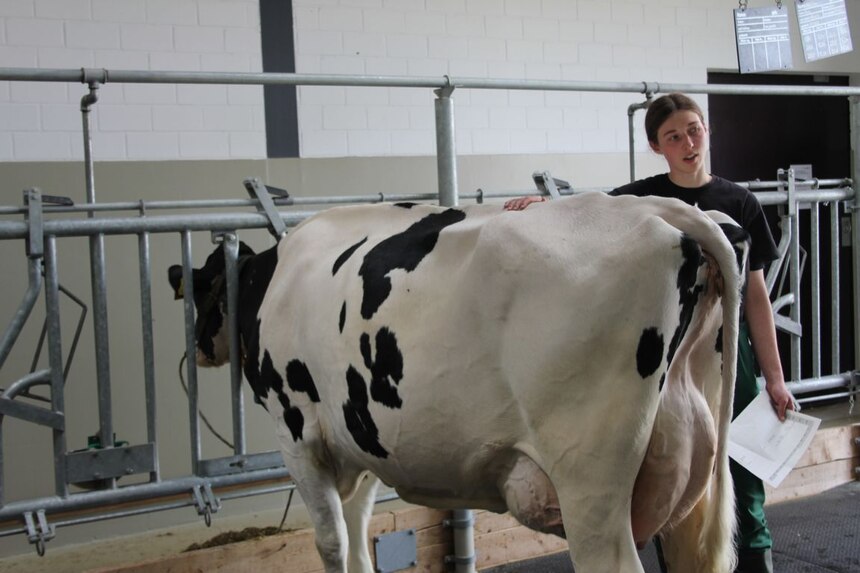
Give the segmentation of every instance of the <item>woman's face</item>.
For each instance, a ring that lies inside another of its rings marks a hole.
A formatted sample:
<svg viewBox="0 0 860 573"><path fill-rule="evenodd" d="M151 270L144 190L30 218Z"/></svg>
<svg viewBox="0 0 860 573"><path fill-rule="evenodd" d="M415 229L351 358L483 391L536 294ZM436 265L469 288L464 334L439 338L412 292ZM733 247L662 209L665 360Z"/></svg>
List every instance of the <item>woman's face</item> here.
<svg viewBox="0 0 860 573"><path fill-rule="evenodd" d="M704 170L705 157L709 148L708 132L698 114L693 111L683 110L673 112L658 129L656 144L651 141L650 145L654 151L663 155L669 165L670 172L692 174L700 170Z"/></svg>

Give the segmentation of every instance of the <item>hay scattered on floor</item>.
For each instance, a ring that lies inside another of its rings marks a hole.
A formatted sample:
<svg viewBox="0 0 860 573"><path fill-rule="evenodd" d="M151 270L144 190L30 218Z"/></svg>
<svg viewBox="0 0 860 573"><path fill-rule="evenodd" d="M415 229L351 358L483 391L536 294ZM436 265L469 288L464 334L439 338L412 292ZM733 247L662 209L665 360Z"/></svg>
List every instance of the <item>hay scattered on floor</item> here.
<svg viewBox="0 0 860 573"><path fill-rule="evenodd" d="M281 530L274 526L262 528L250 527L240 531L230 531L219 534L207 541L200 543L193 543L182 552L186 552L221 546L233 543L262 538L280 533L286 533L292 530L286 529Z"/></svg>

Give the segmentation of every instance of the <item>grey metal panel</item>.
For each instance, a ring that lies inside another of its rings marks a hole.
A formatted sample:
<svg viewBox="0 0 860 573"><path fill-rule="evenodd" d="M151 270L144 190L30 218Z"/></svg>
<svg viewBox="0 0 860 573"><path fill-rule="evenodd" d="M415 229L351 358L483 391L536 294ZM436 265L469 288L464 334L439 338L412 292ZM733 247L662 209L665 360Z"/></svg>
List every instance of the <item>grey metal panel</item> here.
<svg viewBox="0 0 860 573"><path fill-rule="evenodd" d="M116 478L129 475L153 472L156 466L155 457L155 444L149 444L111 448L96 449L79 452L73 452L66 455L66 475L68 483L75 484L97 480Z"/></svg>
<svg viewBox="0 0 860 573"><path fill-rule="evenodd" d="M245 473L265 469L284 468L283 456L276 451L262 453L231 456L220 458L201 460L198 466L198 475L208 477Z"/></svg>
<svg viewBox="0 0 860 573"><path fill-rule="evenodd" d="M414 529L408 529L374 537L374 542L376 558L376 573L390 573L410 568L417 565L417 543Z"/></svg>

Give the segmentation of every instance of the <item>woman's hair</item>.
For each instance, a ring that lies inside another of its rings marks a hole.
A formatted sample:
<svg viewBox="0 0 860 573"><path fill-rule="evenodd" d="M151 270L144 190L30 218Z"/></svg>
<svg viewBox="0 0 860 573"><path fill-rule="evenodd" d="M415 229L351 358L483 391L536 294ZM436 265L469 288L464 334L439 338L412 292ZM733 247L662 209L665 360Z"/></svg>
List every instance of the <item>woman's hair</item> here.
<svg viewBox="0 0 860 573"><path fill-rule="evenodd" d="M691 111L697 114L704 124L704 118L702 110L694 100L684 94L678 93L671 93L660 97L651 102L647 109L646 115L644 120L646 133L648 139L650 143L658 144L658 131L660 127L669 117L673 113L677 111Z"/></svg>

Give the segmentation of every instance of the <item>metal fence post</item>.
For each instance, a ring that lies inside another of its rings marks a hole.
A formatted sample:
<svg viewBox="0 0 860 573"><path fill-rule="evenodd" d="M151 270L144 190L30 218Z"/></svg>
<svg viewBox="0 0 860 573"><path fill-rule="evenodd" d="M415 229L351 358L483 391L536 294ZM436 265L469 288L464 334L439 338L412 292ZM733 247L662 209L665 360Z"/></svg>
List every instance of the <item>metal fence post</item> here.
<svg viewBox="0 0 860 573"><path fill-rule="evenodd" d="M435 103L436 137L439 203L444 206L457 206L458 200L456 153L454 123L454 110L453 101L451 97L454 87L448 86L433 91L437 96Z"/></svg>

